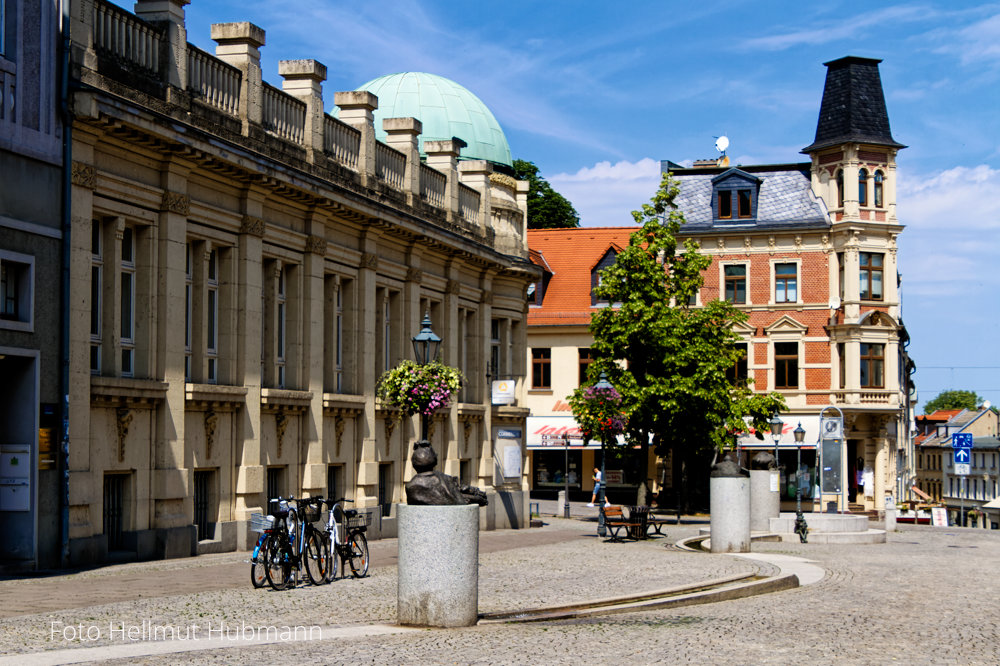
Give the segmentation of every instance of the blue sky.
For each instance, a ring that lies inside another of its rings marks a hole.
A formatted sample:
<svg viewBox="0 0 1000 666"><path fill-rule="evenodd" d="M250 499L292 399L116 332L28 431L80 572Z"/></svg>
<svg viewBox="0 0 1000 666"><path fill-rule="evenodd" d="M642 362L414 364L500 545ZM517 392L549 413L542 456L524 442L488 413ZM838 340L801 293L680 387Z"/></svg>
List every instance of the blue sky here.
<svg viewBox="0 0 1000 666"><path fill-rule="evenodd" d="M970 389L1000 405L1000 272L995 270L1000 241L1000 4L952 1L863 3L831 1L821 3L754 0L619 3L521 0L493 3L402 1L339 2L334 0L194 0L186 9L189 42L214 53L208 27L214 22L250 21L265 29L267 45L262 48L264 79L278 86L277 60L313 58L329 67L324 97L332 104L333 92L353 89L380 74L423 70L453 79L480 97L499 119L515 157L535 161L544 176L577 207L584 225L614 226L631 224L629 212L648 199L657 186L659 159L682 162L715 156L714 136L728 135L733 164L804 162L799 151L813 140L825 74L822 63L848 54L878 58L894 139L909 146L898 155L898 214L906 229L899 239L904 321L910 331L921 404L948 388Z"/></svg>

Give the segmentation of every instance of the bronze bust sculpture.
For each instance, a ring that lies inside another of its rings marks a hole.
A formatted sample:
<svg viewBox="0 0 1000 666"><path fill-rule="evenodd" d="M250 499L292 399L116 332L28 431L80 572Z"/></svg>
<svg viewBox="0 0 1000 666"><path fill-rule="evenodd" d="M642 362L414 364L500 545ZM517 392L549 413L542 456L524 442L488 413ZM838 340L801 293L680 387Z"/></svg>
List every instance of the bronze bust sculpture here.
<svg viewBox="0 0 1000 666"><path fill-rule="evenodd" d="M484 507L487 503L486 493L478 488L461 484L457 478L433 469L438 462L437 455L427 441L418 441L415 446L411 461L417 473L406 485L407 505L453 505L476 504Z"/></svg>

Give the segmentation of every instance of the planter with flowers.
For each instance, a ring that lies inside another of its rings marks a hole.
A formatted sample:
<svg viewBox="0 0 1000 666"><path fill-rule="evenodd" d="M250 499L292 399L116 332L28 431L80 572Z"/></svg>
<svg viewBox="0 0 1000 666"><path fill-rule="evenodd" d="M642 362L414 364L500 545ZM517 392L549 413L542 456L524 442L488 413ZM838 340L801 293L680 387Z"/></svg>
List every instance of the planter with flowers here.
<svg viewBox="0 0 1000 666"><path fill-rule="evenodd" d="M378 382L376 389L376 396L384 406L398 409L401 417L419 414L425 417L430 416L437 410L447 408L455 394L460 389L463 378L459 370L435 360L422 365L406 359L394 368L383 373Z"/></svg>

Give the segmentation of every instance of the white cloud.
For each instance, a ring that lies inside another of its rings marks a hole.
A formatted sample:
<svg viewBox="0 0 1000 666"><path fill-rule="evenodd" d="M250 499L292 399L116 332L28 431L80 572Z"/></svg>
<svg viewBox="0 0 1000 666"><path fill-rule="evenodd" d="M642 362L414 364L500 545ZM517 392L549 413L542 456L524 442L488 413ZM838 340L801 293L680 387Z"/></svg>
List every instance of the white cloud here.
<svg viewBox="0 0 1000 666"><path fill-rule="evenodd" d="M946 233L957 228L984 231L1000 228L1000 171L985 164L973 167L960 166L930 175L906 174L900 178L898 215L902 223L912 227L937 230Z"/></svg>
<svg viewBox="0 0 1000 666"><path fill-rule="evenodd" d="M945 43L934 52L957 55L963 65L1000 61L1000 14L996 14L983 20L957 30L945 30L938 31L933 35Z"/></svg>
<svg viewBox="0 0 1000 666"><path fill-rule="evenodd" d="M888 23L912 20L925 20L928 15L927 9L915 6L898 6L861 14L854 14L839 22L828 22L823 26L806 30L800 30L744 40L739 46L744 50L778 51L799 46L811 46L844 40L856 41L865 28L875 27L881 29Z"/></svg>
<svg viewBox="0 0 1000 666"><path fill-rule="evenodd" d="M644 158L635 162L620 161L613 164L608 161L602 161L590 167L584 167L574 173L559 173L547 179L553 187L573 204L580 216L582 226L627 226L635 224L630 212L650 200L660 183L660 162L649 158Z"/></svg>

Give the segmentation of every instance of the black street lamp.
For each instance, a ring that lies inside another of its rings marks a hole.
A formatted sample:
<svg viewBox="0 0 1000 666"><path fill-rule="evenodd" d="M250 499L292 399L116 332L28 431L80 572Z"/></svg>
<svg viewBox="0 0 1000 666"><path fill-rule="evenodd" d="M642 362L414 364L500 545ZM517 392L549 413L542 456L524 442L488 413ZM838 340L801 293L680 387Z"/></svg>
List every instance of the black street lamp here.
<svg viewBox="0 0 1000 666"><path fill-rule="evenodd" d="M801 543L807 543L808 526L802 512L801 505L803 486L803 482L801 466L801 449L806 432L800 422L793 433L797 448L796 494L796 517L794 529L797 534L799 534Z"/></svg>
<svg viewBox="0 0 1000 666"><path fill-rule="evenodd" d="M598 533L599 537L604 538L607 534L607 530L605 520L605 505L606 501L605 494L606 480L605 476L606 470L606 445L607 431L601 432L601 452L602 456L601 465L599 493L599 510ZM598 382L594 386L594 388L604 390L615 388L608 380L605 372L601 372Z"/></svg>
<svg viewBox="0 0 1000 666"><path fill-rule="evenodd" d="M429 311L427 311L421 323L422 328L419 333L411 338L416 362L421 365L425 365L436 359L440 345L442 339L432 331ZM428 429L426 416L421 411L421 441L426 443L428 439Z"/></svg>

